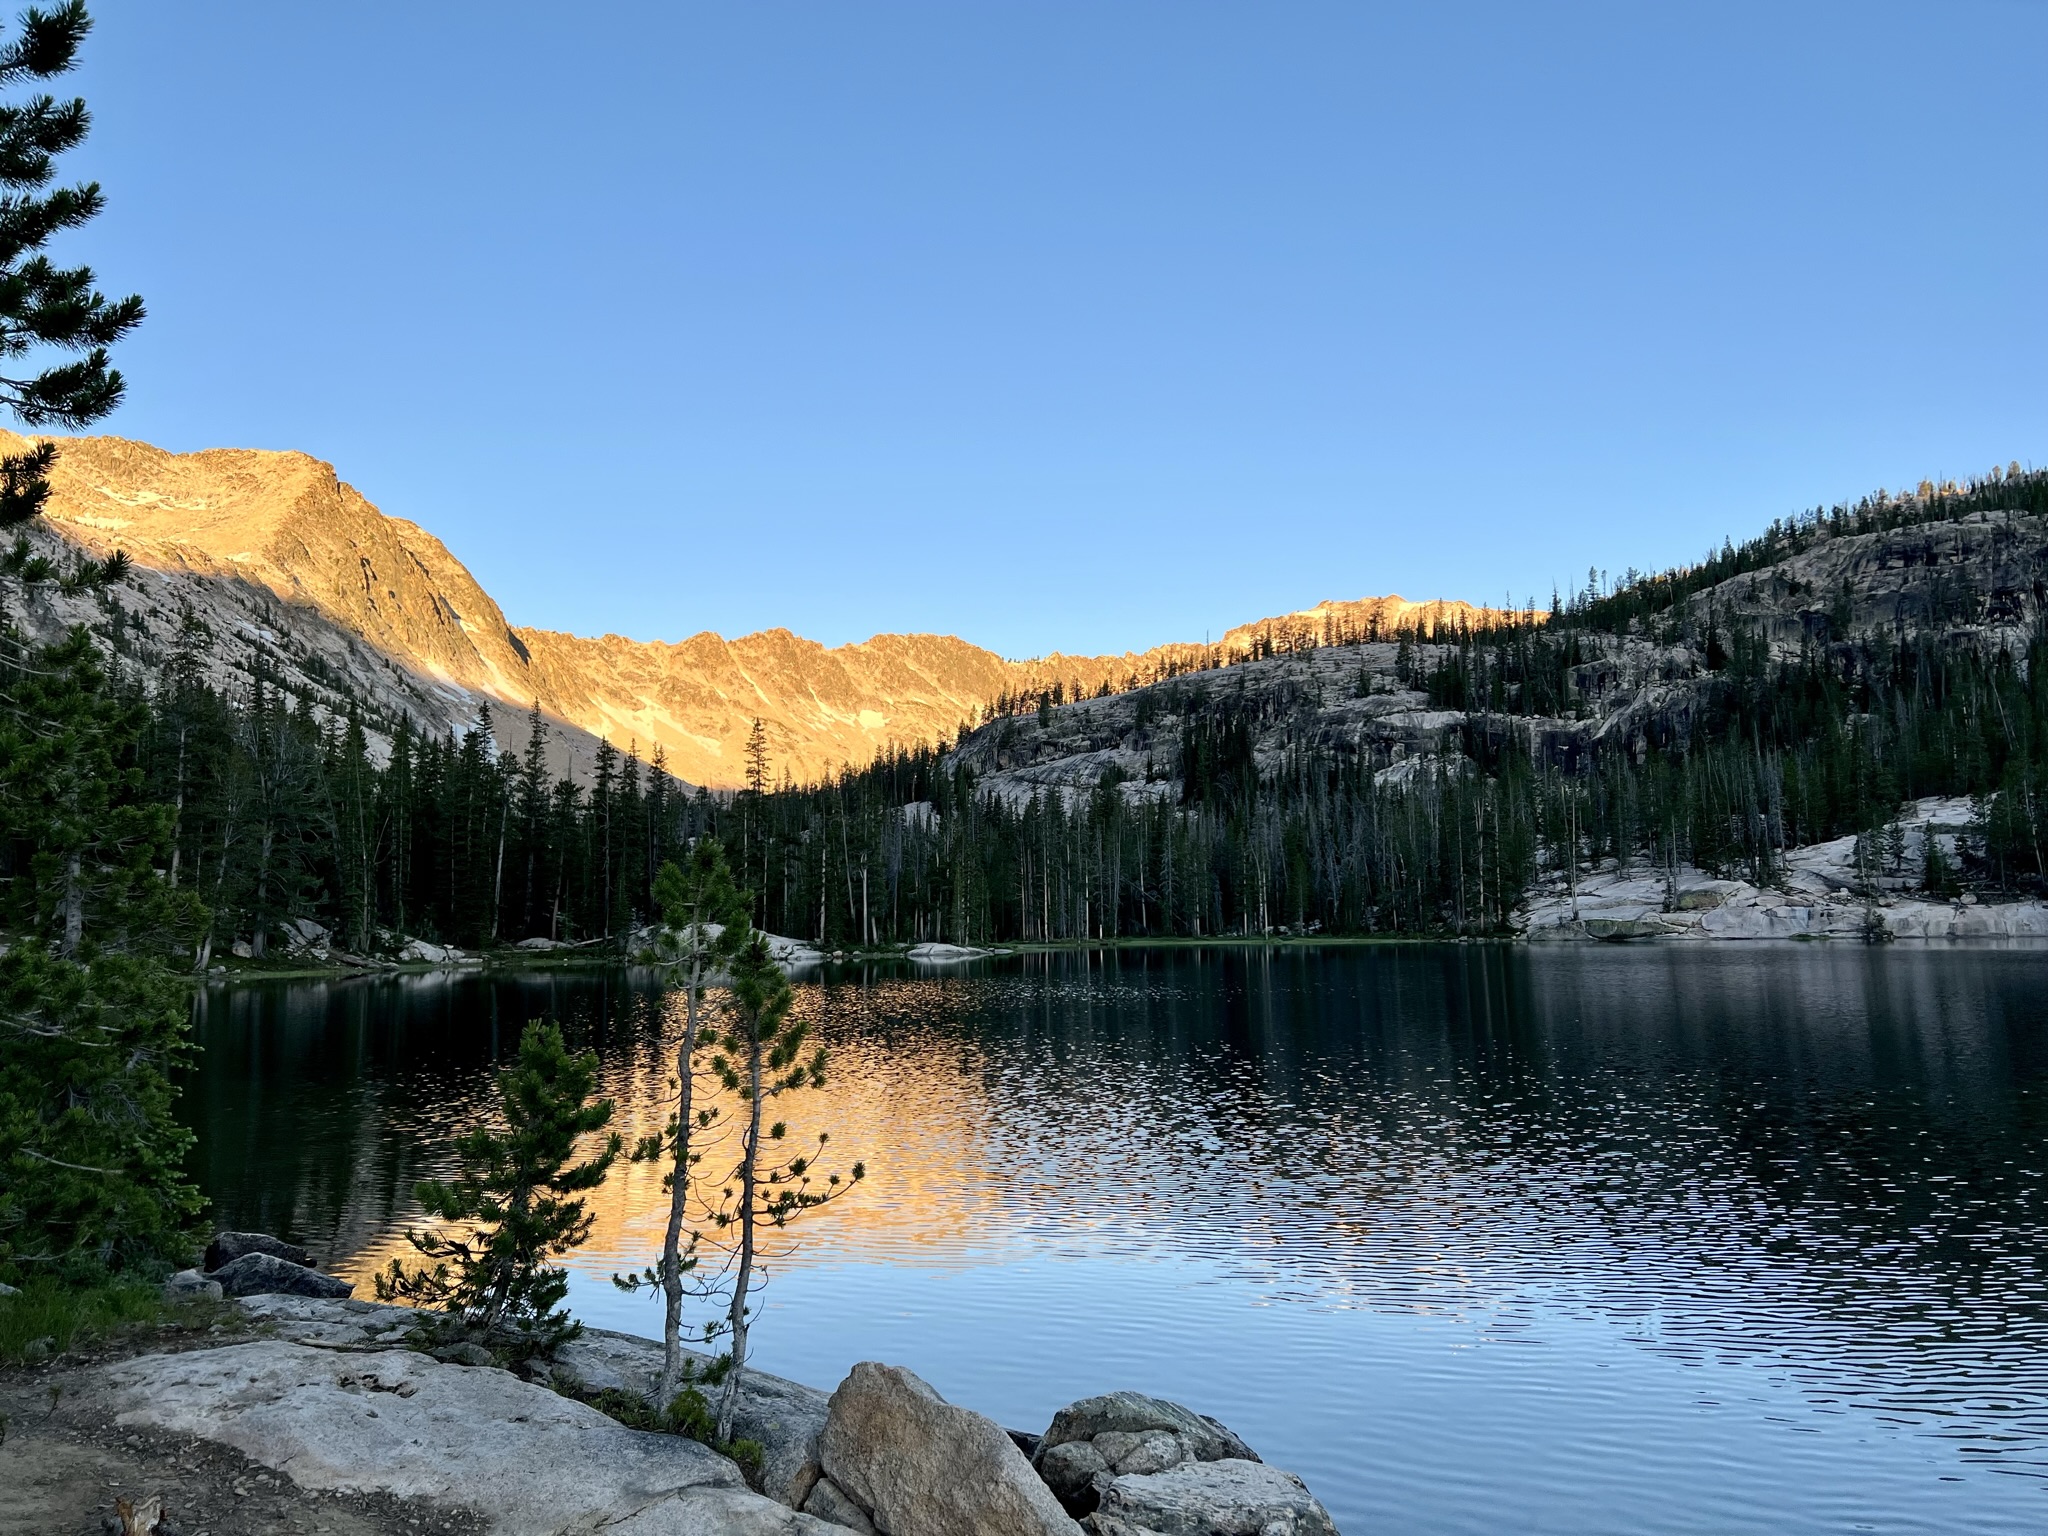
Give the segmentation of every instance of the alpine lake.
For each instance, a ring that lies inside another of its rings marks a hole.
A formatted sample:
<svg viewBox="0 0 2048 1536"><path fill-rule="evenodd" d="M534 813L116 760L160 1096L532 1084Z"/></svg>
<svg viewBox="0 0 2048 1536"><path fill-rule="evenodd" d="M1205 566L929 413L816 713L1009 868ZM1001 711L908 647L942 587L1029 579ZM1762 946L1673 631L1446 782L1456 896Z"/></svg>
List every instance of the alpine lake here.
<svg viewBox="0 0 2048 1536"><path fill-rule="evenodd" d="M950 1399L1035 1432L1068 1400L1121 1387L1173 1398L1218 1418L1312 1487L1348 1534L2040 1532L2048 1522L2048 948L1762 944L1681 947L1428 945L1162 948L1022 954L923 971L907 963L829 968L799 985L799 1006L832 1056L830 1085L778 1101L797 1141L830 1131L820 1169L868 1168L855 1193L794 1223L778 1247L754 1336L757 1366L829 1389L860 1358L908 1365ZM415 1181L450 1171L452 1140L491 1108L493 1076L528 1021L552 1018L597 1055L626 1140L662 1124L681 1006L655 972L453 972L207 986L195 1005L203 1054L180 1103L199 1135L194 1167L219 1225L291 1235L369 1295L371 1274L407 1250ZM655 1259L667 1202L656 1167L622 1162L594 1198L595 1234L572 1258L572 1308L589 1325L658 1334L659 1304L610 1281Z"/></svg>

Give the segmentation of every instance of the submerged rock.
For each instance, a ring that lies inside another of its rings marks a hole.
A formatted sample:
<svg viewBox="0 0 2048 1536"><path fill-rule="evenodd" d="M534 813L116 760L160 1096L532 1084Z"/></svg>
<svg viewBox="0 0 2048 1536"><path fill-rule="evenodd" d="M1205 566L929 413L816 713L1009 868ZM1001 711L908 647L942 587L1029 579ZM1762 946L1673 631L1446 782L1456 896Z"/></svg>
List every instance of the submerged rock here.
<svg viewBox="0 0 2048 1536"><path fill-rule="evenodd" d="M1006 1433L992 1420L947 1402L913 1373L897 1367L862 1361L833 1393L819 1451L823 1471L887 1536L951 1536L968 1531L983 1536L1073 1536L1076 1527Z"/></svg>
<svg viewBox="0 0 2048 1536"><path fill-rule="evenodd" d="M211 1273L207 1278L218 1283L225 1296L242 1297L264 1294L285 1294L327 1299L351 1297L354 1288L350 1283L264 1252L252 1252L245 1254Z"/></svg>

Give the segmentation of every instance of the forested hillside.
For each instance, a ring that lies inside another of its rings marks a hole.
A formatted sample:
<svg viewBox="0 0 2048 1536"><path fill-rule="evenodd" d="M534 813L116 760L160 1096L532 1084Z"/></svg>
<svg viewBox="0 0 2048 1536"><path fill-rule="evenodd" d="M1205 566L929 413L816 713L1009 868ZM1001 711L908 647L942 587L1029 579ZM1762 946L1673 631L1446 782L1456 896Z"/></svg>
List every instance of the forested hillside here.
<svg viewBox="0 0 2048 1536"><path fill-rule="evenodd" d="M1002 698L997 717L946 748L911 749L813 785L792 785L762 731L747 750L748 786L727 796L684 790L654 761L600 748L587 784L550 770L545 720L520 752L500 752L488 709L460 733L418 733L401 720L385 762L370 751L363 725L264 681L237 697L210 683L193 641L149 675L115 665L111 682L143 720L123 767L170 819L160 876L214 914L194 960L239 941L261 956L300 918L332 930L338 948L367 955L408 934L472 948L541 937L569 943L620 935L649 920L658 865L704 830L728 841L769 929L831 945L1316 931L1331 933L1501 933L1536 875L1612 861L1733 873L1768 886L1791 847L1862 834L1880 863L1901 801L1934 794L1979 796L1980 820L1955 866L1913 872L1937 891L1968 881L1990 896L2041 892L2048 769L2048 475L2014 473L1801 515L1691 568L1588 586L1539 612L1477 625L1423 613L1395 626L1308 625L1187 658L1158 681L1075 700L1062 685Z"/></svg>

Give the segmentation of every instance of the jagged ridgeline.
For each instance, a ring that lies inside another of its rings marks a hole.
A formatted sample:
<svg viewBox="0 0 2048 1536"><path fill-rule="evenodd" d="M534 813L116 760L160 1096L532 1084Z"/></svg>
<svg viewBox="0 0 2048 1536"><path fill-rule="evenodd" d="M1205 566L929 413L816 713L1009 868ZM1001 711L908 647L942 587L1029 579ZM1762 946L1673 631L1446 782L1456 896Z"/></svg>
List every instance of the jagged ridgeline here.
<svg viewBox="0 0 2048 1536"><path fill-rule="evenodd" d="M2035 895L2043 890L2042 794L2048 793L2048 679L2040 668L2048 562L2048 475L2015 471L1801 515L1686 569L1589 585L1537 612L1375 601L1333 605L1089 671L1048 657L1037 672L992 672L973 724L934 744L884 750L864 767L821 775L759 732L758 790L700 791L594 737L574 776L563 775L561 722L464 696L462 729L409 710L404 695L349 686L372 653L343 652L319 679L285 631L250 646L243 678L221 675L217 627L156 628L140 650L133 590L93 600L115 687L143 714L130 765L169 821L162 876L213 912L208 954L236 942L257 953L316 923L343 949L372 952L404 933L470 948L537 938L576 942L621 935L652 918L658 867L704 831L726 840L767 929L832 945L1252 934L1256 933L1504 933L1531 887L1595 865L1694 866L1770 885L1791 848L1855 833L1879 842L1907 799L1978 796L1973 828L1927 878L1937 889ZM151 560L213 568L184 548L143 551L131 590L169 587ZM241 567L277 560L301 524L289 523ZM388 624L438 623L410 610Z"/></svg>

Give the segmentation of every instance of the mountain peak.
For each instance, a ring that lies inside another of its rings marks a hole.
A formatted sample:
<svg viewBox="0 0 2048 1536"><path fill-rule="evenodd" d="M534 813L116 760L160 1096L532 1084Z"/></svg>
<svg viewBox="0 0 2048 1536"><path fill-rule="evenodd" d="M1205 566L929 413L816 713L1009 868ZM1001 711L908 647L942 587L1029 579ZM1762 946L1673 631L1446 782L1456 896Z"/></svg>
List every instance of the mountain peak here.
<svg viewBox="0 0 2048 1536"><path fill-rule="evenodd" d="M113 436L60 438L45 532L100 557L119 549L158 580L115 600L129 619L128 645L166 655L188 607L226 636L216 663L230 669L262 665L321 707L340 708L353 693L391 722L401 713L432 729L462 728L482 701L495 704L501 737L524 738L519 719L534 702L562 729L573 759L587 761L596 737L653 754L678 778L719 788L738 784L751 721L764 721L776 772L804 780L869 761L889 748L947 739L1002 697L1051 688L1115 691L1152 674L1286 648L1331 632L1388 629L1433 609L1437 623L1487 624L1494 611L1459 603L1421 604L1394 597L1339 601L1230 629L1216 645L1175 644L1116 656L1053 655L1015 662L952 635L886 633L831 648L779 626L730 639L706 630L674 643L516 627L441 541L419 525L381 512L322 460L294 451L219 448L181 454ZM39 603L47 625L82 617L58 601ZM0 433L0 452L22 450L31 440Z"/></svg>

